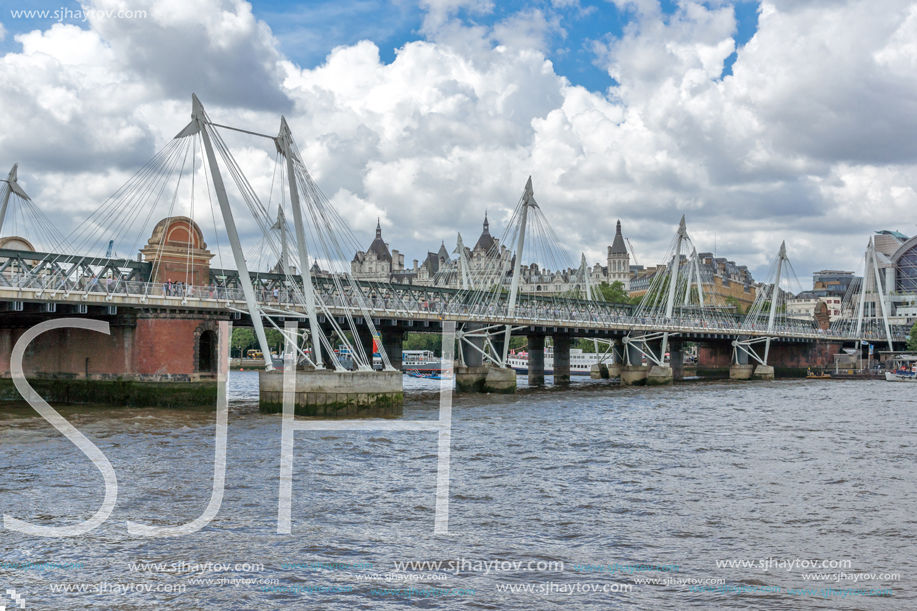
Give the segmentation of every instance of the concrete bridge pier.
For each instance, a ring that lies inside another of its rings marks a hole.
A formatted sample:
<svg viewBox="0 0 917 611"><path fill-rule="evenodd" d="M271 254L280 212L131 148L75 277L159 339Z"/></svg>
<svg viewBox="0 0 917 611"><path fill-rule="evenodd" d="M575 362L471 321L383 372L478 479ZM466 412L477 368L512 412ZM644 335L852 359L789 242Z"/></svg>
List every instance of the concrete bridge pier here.
<svg viewBox="0 0 917 611"><path fill-rule="evenodd" d="M678 341L669 342L670 364L672 371L672 377L673 381L684 381L683 343Z"/></svg>
<svg viewBox="0 0 917 611"><path fill-rule="evenodd" d="M620 369L621 384L628 386L640 386L645 385L648 371L648 367L642 364L643 355L637 348L628 343L624 347L627 359L626 364L622 365ZM643 335L641 333L634 333L635 338Z"/></svg>
<svg viewBox="0 0 917 611"><path fill-rule="evenodd" d="M673 384L673 371L671 367L656 365L654 364L649 367L646 376L645 385L650 386L664 386Z"/></svg>
<svg viewBox="0 0 917 611"><path fill-rule="evenodd" d="M402 356L404 332L400 329L383 330L381 334L382 345L393 368L399 371L403 370Z"/></svg>
<svg viewBox="0 0 917 611"><path fill-rule="evenodd" d="M373 352L374 338L368 327L357 327L357 333L358 337L356 339L362 347L371 365L373 360L372 356Z"/></svg>
<svg viewBox="0 0 917 611"><path fill-rule="evenodd" d="M608 365L604 363L596 363L591 366L590 371L590 377L593 379L609 379L609 372Z"/></svg>
<svg viewBox="0 0 917 611"><path fill-rule="evenodd" d="M673 372L671 367L663 365L657 365L653 363L648 363L648 369L645 382L646 386L658 386L671 385L673 382ZM648 346L652 354L656 355L661 360L665 359L662 350L662 339L649 342Z"/></svg>
<svg viewBox="0 0 917 611"><path fill-rule="evenodd" d="M621 339L618 338L613 340L612 351L612 362L607 364L608 378L620 378L622 368L625 363L625 347Z"/></svg>
<svg viewBox="0 0 917 611"><path fill-rule="evenodd" d="M749 363L749 356L743 349L735 348L735 363L730 366L729 376L731 380L748 380L752 378L755 367ZM737 341L744 341L749 338L746 336L740 336Z"/></svg>
<svg viewBox="0 0 917 611"><path fill-rule="evenodd" d="M511 394L516 393L516 371L509 367L501 368L490 365L485 365L482 353L464 344L462 350L464 357L464 366L455 366L454 371L456 392L473 393L471 392ZM484 344L483 338L468 338L471 343L483 350ZM469 324L465 326L466 333L479 329L484 325L478 324Z"/></svg>
<svg viewBox="0 0 917 611"><path fill-rule="evenodd" d="M544 343L545 338L541 335L529 335L528 338L528 383L530 387L544 386L545 380Z"/></svg>
<svg viewBox="0 0 917 611"><path fill-rule="evenodd" d="M296 372L296 380L294 404L294 414L302 416L333 418L370 417L396 417L403 414L403 379L401 371L357 371L337 372L333 370L315 370L311 368L305 369L299 368ZM259 410L264 413L283 413L283 384L284 374L283 370L263 371L259 371Z"/></svg>
<svg viewBox="0 0 917 611"><path fill-rule="evenodd" d="M570 363L570 353L571 339L569 335L555 335L553 338L554 345L553 350L553 375L554 385L568 385L570 382Z"/></svg>
<svg viewBox="0 0 917 611"><path fill-rule="evenodd" d="M465 339L462 343L468 342L478 349L465 345L461 346L463 357L463 363L465 367L472 368L483 366L483 354L478 351L484 349L484 338L473 337ZM467 333L475 331L483 327L482 324L469 323L464 326L464 331Z"/></svg>
<svg viewBox="0 0 917 611"><path fill-rule="evenodd" d="M184 311L121 310L111 315L103 307L89 306L89 313L79 316L109 323L109 334L69 326L45 331L28 343L22 364L29 384L49 403L81 403L122 407L205 407L214 405L217 397L217 378L219 333L218 326L224 316L195 314ZM31 327L52 319L36 305L27 304L23 312L4 312L0 319L0 401L23 401L11 378L11 354L14 346Z"/></svg>

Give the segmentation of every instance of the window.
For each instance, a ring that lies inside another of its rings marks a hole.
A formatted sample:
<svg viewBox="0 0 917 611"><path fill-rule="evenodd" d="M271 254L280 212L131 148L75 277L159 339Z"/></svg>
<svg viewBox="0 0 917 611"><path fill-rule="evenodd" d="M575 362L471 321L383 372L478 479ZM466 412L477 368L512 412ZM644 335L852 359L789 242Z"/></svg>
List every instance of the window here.
<svg viewBox="0 0 917 611"><path fill-rule="evenodd" d="M910 293L917 292L917 245L903 254L897 262L897 275L896 290L900 293Z"/></svg>

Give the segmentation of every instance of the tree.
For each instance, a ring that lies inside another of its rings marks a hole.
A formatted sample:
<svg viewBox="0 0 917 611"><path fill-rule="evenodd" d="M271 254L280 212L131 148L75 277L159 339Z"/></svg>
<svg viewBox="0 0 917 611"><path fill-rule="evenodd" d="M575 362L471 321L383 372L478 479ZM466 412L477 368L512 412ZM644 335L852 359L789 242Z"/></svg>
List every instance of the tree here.
<svg viewBox="0 0 917 611"><path fill-rule="evenodd" d="M915 322L910 331L909 337L907 341L907 349L910 351L917 351L917 322Z"/></svg>
<svg viewBox="0 0 917 611"><path fill-rule="evenodd" d="M253 329L237 327L232 330L231 345L232 349L239 351L239 356L243 358L245 351L256 345L257 343Z"/></svg>
<svg viewBox="0 0 917 611"><path fill-rule="evenodd" d="M276 351L280 355L283 351L285 341L283 334L279 331L275 329L266 329L265 334L269 348Z"/></svg>
<svg viewBox="0 0 917 611"><path fill-rule="evenodd" d="M734 296L728 296L724 299L726 303L735 307L735 311L737 315L742 315L743 311L740 303ZM769 304L768 306L768 312L769 310Z"/></svg>
<svg viewBox="0 0 917 611"><path fill-rule="evenodd" d="M403 340L402 350L428 350L433 351L436 356L441 356L441 350L442 338L440 334L432 333L406 333Z"/></svg>
<svg viewBox="0 0 917 611"><path fill-rule="evenodd" d="M597 288L603 296L606 302L622 304L631 304L635 302L624 289L624 284L619 281L614 281L609 285L606 281L602 281Z"/></svg>

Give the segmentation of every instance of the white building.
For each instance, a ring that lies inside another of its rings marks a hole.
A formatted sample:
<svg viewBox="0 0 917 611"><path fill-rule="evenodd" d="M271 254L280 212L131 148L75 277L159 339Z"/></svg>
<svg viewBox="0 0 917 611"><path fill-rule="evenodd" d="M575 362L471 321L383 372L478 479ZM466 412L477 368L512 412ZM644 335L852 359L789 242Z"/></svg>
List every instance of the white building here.
<svg viewBox="0 0 917 611"><path fill-rule="evenodd" d="M367 251L357 251L351 264L352 275L357 279L389 281L393 273L404 272L404 255L395 250L389 251L389 245L383 241L381 233L381 225L377 219L376 236Z"/></svg>
<svg viewBox="0 0 917 611"><path fill-rule="evenodd" d="M843 298L839 296L819 296L815 295L810 292L803 292L796 296L787 300L786 312L788 317L797 319L808 320L812 320L819 302L825 302L831 323L840 318L847 317L842 309Z"/></svg>

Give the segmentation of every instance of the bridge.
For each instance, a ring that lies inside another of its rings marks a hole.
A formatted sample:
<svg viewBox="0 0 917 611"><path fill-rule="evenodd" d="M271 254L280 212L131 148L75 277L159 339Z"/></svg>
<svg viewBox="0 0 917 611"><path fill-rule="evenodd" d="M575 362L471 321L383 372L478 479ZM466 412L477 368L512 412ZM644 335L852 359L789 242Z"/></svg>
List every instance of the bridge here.
<svg viewBox="0 0 917 611"><path fill-rule="evenodd" d="M773 378L773 365L825 366L840 349L881 342L891 350L908 332L889 323L872 241L866 249L866 275L845 297L843 316L834 321L793 317L786 307L795 274L783 243L748 312L742 315L716 295L702 271L683 216L663 261L639 305L609 303L593 283L583 254L568 291L558 296L520 292L524 259L561 269L572 260L536 200L530 177L502 235L484 266L473 266L458 235L452 283L404 284L355 278L346 262L361 245L310 176L284 118L276 137L212 122L195 95L191 122L158 154L68 236L62 236L20 186L15 166L5 182L0 203L0 238L9 213L19 210L20 228L33 229L48 247L38 251L24 238L0 246L0 368L9 375L9 355L18 333L36 323L63 317L87 317L110 321L116 347L61 329L37 344L32 373L49 379L201 383L211 379L217 322L229 319L253 327L264 354L270 354L264 329L273 328L287 336L286 321L302 320L304 328L292 338L301 365L310 371L343 373L347 367L334 348L344 346L356 371L372 375L374 337L386 372L400 369L402 335L408 331L439 332L444 320L458 323L458 389L515 390L515 375L508 365L511 336L528 336L529 382L544 382L544 337L554 337L555 383L569 381L569 345L576 338L593 340L599 356L598 376L619 375L624 383L668 383L681 377L681 352L684 341L706 345L708 360L721 366L728 360L734 378ZM220 133L269 139L277 155L267 204L258 197ZM246 254L236 224L257 225L262 241ZM277 264L268 272L249 270L249 261L266 256ZM201 220L210 221L216 252L207 249ZM222 177L225 170L237 188L231 199Z"/></svg>

